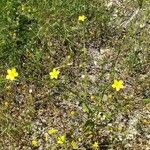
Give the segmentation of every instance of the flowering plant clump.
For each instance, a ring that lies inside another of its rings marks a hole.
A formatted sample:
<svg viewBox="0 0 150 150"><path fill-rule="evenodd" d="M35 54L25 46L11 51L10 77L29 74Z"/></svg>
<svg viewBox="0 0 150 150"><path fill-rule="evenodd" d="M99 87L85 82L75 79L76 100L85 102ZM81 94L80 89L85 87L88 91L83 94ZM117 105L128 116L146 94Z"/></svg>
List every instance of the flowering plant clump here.
<svg viewBox="0 0 150 150"><path fill-rule="evenodd" d="M49 74L50 75L50 79L57 79L60 73L60 71L54 68Z"/></svg>
<svg viewBox="0 0 150 150"><path fill-rule="evenodd" d="M119 91L119 90L124 88L123 83L123 81L121 80L114 80L114 83L112 85L113 88L117 90L115 91Z"/></svg>
<svg viewBox="0 0 150 150"><path fill-rule="evenodd" d="M83 15L78 17L78 21L84 22L87 17Z"/></svg>
<svg viewBox="0 0 150 150"><path fill-rule="evenodd" d="M17 73L16 68L11 68L13 69L8 69L7 72L6 79L11 80L11 81L15 80L15 79L18 75L18 71Z"/></svg>
<svg viewBox="0 0 150 150"><path fill-rule="evenodd" d="M91 0L90 2L85 0L41 0L36 3L32 0L12 0L8 1L1 0L0 5L1 11L0 16L2 23L0 23L0 130L2 133L0 140L0 150L19 150L80 150L125 149L150 149L149 131L150 121L149 117L150 103L149 84L150 80L149 75L149 49L150 43L149 36L150 18L146 15L150 14L150 4L148 0L98 0Z"/></svg>

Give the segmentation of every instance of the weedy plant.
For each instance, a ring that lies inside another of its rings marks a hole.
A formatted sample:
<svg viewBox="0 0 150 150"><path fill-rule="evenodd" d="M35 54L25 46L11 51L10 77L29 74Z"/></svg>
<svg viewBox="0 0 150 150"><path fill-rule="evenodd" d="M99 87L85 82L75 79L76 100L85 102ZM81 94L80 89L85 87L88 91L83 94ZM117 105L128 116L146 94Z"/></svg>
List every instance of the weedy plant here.
<svg viewBox="0 0 150 150"><path fill-rule="evenodd" d="M136 149L141 148L146 149L149 147L148 142L149 131L147 130L149 126L149 84L149 29L150 5L148 0L136 0L138 1L127 0L123 2L107 0L90 1L84 0L49 0L37 1L33 0L23 1L17 0L1 1L0 4L0 71L0 149L43 149L47 150L90 149L122 149L129 148Z"/></svg>

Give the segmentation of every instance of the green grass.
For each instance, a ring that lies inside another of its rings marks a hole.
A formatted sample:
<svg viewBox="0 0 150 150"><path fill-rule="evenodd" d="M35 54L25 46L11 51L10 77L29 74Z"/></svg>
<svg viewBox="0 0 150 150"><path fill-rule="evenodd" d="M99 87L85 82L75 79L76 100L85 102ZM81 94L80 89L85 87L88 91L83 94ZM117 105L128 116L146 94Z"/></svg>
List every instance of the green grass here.
<svg viewBox="0 0 150 150"><path fill-rule="evenodd" d="M127 0L108 7L108 1L102 0L94 1L80 0L41 0L37 1L33 0L26 1L12 0L6 1L2 0L0 3L0 62L0 149L9 150L16 150L20 149L24 150L33 149L56 150L68 150L72 149L71 141L76 141L79 150L92 149L93 142L98 142L100 150L115 149L126 149L130 143L131 149L145 149L149 147L148 138L149 132L149 105L150 91L149 87L150 83L149 72L150 68L149 55L149 49L150 43L149 36L150 24L149 26L150 8L150 4L148 0L136 0L138 1ZM15 67L19 75L15 81L10 81L6 79L7 71L10 68ZM124 89L117 92L111 87L115 79L124 81ZM51 80L48 73L54 68L58 68L60 71L59 78ZM52 127L59 131L54 135L48 135L48 140L45 140L45 135ZM61 145L57 143L57 138L61 135L66 135L66 143ZM79 22L78 17L83 14L87 17L84 22ZM32 143L33 138L38 141L38 147L34 147ZM136 125L131 123L133 119L137 120ZM131 19L133 14L138 9L137 14ZM131 134L134 138L128 139ZM134 134L135 129L138 134ZM128 21L128 25L124 26Z"/></svg>

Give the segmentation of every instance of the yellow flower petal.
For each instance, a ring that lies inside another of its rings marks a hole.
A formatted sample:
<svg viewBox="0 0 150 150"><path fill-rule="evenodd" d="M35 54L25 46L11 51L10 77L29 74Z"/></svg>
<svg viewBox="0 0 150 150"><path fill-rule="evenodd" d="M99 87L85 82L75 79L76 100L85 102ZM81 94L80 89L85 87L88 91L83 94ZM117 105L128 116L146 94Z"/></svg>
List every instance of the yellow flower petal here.
<svg viewBox="0 0 150 150"><path fill-rule="evenodd" d="M6 79L10 79L9 75L6 75Z"/></svg>
<svg viewBox="0 0 150 150"><path fill-rule="evenodd" d="M122 80L121 80L119 80L119 84L121 84L122 86L123 82Z"/></svg>
<svg viewBox="0 0 150 150"><path fill-rule="evenodd" d="M116 91L119 91L121 89L117 87L116 86Z"/></svg>
<svg viewBox="0 0 150 150"><path fill-rule="evenodd" d="M7 74L10 74L11 72L11 70L9 68L7 71Z"/></svg>
<svg viewBox="0 0 150 150"><path fill-rule="evenodd" d="M17 77L18 75L17 71L16 73L15 71L14 76Z"/></svg>
<svg viewBox="0 0 150 150"><path fill-rule="evenodd" d="M16 72L16 69L14 68L13 67L11 71L13 72Z"/></svg>

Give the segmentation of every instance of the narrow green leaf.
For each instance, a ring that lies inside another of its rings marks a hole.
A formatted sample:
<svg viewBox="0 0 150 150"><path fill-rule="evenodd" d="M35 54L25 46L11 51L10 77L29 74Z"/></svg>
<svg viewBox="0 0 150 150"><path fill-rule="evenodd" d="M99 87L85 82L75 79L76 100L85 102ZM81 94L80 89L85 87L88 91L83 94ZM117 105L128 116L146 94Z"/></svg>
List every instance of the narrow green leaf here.
<svg viewBox="0 0 150 150"><path fill-rule="evenodd" d="M84 113L85 112L89 113L89 110L86 104L84 103L82 103L82 108Z"/></svg>
<svg viewBox="0 0 150 150"><path fill-rule="evenodd" d="M150 103L150 98L146 98L148 99L144 99L144 103L146 104Z"/></svg>

